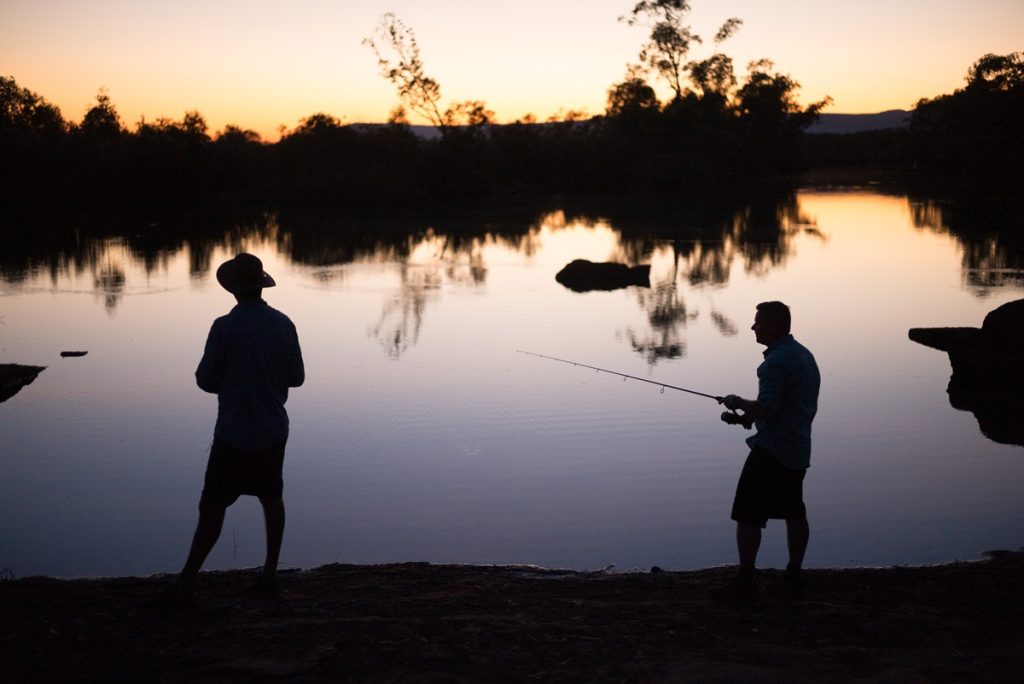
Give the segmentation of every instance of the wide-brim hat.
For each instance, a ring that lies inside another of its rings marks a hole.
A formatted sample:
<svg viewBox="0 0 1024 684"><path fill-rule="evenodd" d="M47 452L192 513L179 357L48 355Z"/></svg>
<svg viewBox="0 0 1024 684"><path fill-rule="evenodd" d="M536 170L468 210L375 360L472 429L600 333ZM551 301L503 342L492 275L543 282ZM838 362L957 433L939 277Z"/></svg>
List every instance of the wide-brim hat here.
<svg viewBox="0 0 1024 684"><path fill-rule="evenodd" d="M221 264L217 270L216 277L221 286L233 294L237 294L275 286L276 283L272 277L264 271L262 261L254 255L247 253L239 253L232 259Z"/></svg>

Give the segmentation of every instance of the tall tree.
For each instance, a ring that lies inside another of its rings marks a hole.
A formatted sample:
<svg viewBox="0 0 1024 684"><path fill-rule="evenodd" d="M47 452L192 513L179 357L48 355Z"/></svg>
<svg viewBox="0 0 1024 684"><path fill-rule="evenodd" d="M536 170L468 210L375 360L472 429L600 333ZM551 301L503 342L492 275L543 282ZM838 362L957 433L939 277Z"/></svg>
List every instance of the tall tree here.
<svg viewBox="0 0 1024 684"><path fill-rule="evenodd" d="M693 44L701 44L704 40L686 24L686 16L691 10L688 0L643 0L636 4L629 14L619 18L630 26L640 25L650 29L648 40L641 48L639 55L640 62L655 72L665 80L674 93L674 99L678 100L684 97L693 67L702 63L687 61ZM731 72L731 61L720 55L702 69L701 79L707 83L707 77L726 73L719 67L728 66ZM739 19L731 18L724 23L715 36L716 44L722 42L734 33L742 23Z"/></svg>
<svg viewBox="0 0 1024 684"><path fill-rule="evenodd" d="M832 100L827 96L818 102L802 107L796 102L796 93L801 85L788 75L777 72L773 73L774 63L766 58L749 63L746 81L736 94L736 107L744 120L755 127L770 128L785 128L793 130L802 130L814 123L823 108L830 104Z"/></svg>
<svg viewBox="0 0 1024 684"><path fill-rule="evenodd" d="M643 45L639 54L640 61L659 74L668 84L677 99L683 98L687 59L692 44L701 42L700 36L693 33L690 27L683 22L690 9L688 0L643 0L635 5L629 15L620 17L620 21L625 21L629 26L640 25L650 29L648 42Z"/></svg>
<svg viewBox="0 0 1024 684"><path fill-rule="evenodd" d="M396 86L402 105L425 118L433 125L444 130L448 124L448 118L440 107L441 92L439 83L425 73L414 31L408 27L393 13L388 12L382 16L373 36L364 39L363 44L369 46L377 57L382 76Z"/></svg>
<svg viewBox="0 0 1024 684"><path fill-rule="evenodd" d="M723 53L717 51L712 55L704 60L691 62L687 66L691 76L691 80L702 96L716 96L724 104L729 97L732 90L736 85L732 59ZM742 24L742 20L735 18L730 18L720 28L713 39L716 47L733 35Z"/></svg>

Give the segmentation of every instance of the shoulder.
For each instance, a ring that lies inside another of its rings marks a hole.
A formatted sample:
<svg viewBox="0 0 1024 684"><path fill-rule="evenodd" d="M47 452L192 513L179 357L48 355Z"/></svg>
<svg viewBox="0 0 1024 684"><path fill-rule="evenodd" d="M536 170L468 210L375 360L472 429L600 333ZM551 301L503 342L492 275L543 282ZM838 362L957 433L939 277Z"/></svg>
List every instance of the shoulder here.
<svg viewBox="0 0 1024 684"><path fill-rule="evenodd" d="M814 361L814 354L805 346L794 339L792 341L792 353L802 358Z"/></svg>
<svg viewBox="0 0 1024 684"><path fill-rule="evenodd" d="M809 349L799 342L791 335L779 341L769 356L772 357L777 356L781 358L791 357L813 356Z"/></svg>
<svg viewBox="0 0 1024 684"><path fill-rule="evenodd" d="M809 349L794 339L790 339L787 343L786 347L779 356L778 363L787 369L787 371L798 377L815 380L820 376L815 358Z"/></svg>
<svg viewBox="0 0 1024 684"><path fill-rule="evenodd" d="M788 336L774 345L772 349L768 351L760 368L766 371L773 370L787 371L794 368L806 365L808 361L813 363L814 359L810 351L791 336Z"/></svg>
<svg viewBox="0 0 1024 684"><path fill-rule="evenodd" d="M267 304L261 308L264 314L265 315L278 321L285 322L290 325L294 325L289 317L281 311Z"/></svg>
<svg viewBox="0 0 1024 684"><path fill-rule="evenodd" d="M284 313L267 304L260 307L260 313L267 325L280 331L289 331L297 335L296 328L292 320Z"/></svg>
<svg viewBox="0 0 1024 684"><path fill-rule="evenodd" d="M231 316L231 312L227 313L214 319L211 325L211 332L223 329L231 324L232 317Z"/></svg>

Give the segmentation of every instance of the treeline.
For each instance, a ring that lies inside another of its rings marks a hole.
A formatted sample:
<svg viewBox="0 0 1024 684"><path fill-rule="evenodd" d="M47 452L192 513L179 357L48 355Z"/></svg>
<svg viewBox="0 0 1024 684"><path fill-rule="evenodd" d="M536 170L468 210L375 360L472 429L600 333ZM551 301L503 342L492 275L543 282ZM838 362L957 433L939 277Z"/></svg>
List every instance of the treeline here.
<svg viewBox="0 0 1024 684"><path fill-rule="evenodd" d="M1024 53L1017 52L1006 55L986 54L968 70L965 87L950 94L922 100L915 107L911 121L907 155L912 166L911 171L919 179L935 179L968 190L1011 190L1018 195L1024 175Z"/></svg>
<svg viewBox="0 0 1024 684"><path fill-rule="evenodd" d="M883 167L899 172L903 182L912 188L946 194L1005 193L1018 194L1024 174L1024 54L1018 52L1005 55L986 54L975 62L967 71L965 87L954 92L919 101L913 110L907 127L847 134L807 135L803 141L805 158L813 167Z"/></svg>
<svg viewBox="0 0 1024 684"><path fill-rule="evenodd" d="M413 31L392 15L385 15L368 45L376 52L382 75L395 85L400 102L386 125L347 125L328 113L313 113L271 145L255 132L231 125L213 134L200 112L125 125L109 95L102 90L80 122L65 120L58 108L9 77L0 77L0 201L4 207L123 205L210 205L353 207L444 205L451 202L538 195L661 192L692 195L727 194L792 175L811 163L838 166L868 163L899 167L915 179L940 178L956 183L1004 183L1021 177L1024 77L1021 54L986 55L971 68L965 89L917 103L909 129L840 136L804 136L829 99L803 107L797 103L798 83L764 59L750 64L741 80L730 57L718 49L743 23L729 18L714 36L714 53L702 59L691 58L690 47L703 42L684 21L690 5L682 0L645 0L621 21L649 29L651 34L622 80L608 88L606 112L594 118L571 112L543 123L528 115L511 124L498 124L484 102L466 101L442 107L440 84L426 74ZM418 136L408 122L409 112L423 116L438 129L435 137ZM648 77L668 85L669 101L661 102Z"/></svg>
<svg viewBox="0 0 1024 684"><path fill-rule="evenodd" d="M65 122L57 108L5 76L0 82L3 107L0 119L0 196L7 203L65 202L77 204L108 201L257 200L271 204L310 204L345 205L410 204L520 192L598 192L637 189L674 190L738 184L800 168L800 131L811 121L803 111L794 111L784 77L758 71L759 80L746 85L734 103L728 104L691 94L660 107L649 86L627 81L613 89L606 116L539 123L528 119L500 126L488 120L445 128L434 140L419 136L404 121L374 126L345 124L323 112L308 117L275 144L264 143L255 132L230 126L212 136L201 113L189 112L180 120L139 121L133 131L124 126L108 95L101 93L80 122Z"/></svg>
<svg viewBox="0 0 1024 684"><path fill-rule="evenodd" d="M528 115L511 124L498 124L484 102L468 101L442 106L440 83L426 74L413 31L390 13L383 16L374 36L364 41L377 55L382 75L395 85L400 103L385 126L345 125L328 113L314 113L272 145L262 141L256 133L231 125L211 136L202 114L190 111L180 120L138 121L132 131L124 125L110 97L103 91L80 122L65 121L56 107L6 76L0 83L0 199L12 204L53 203L147 202L256 201L270 205L367 206L438 203L497 195L641 191L729 190L801 168L800 136L828 100L804 108L796 103L797 82L764 59L750 65L741 83L730 59L718 47L741 27L740 19L728 19L714 36L714 53L702 59L692 58L691 48L704 42L685 21L691 7L685 0L643 0L619 21L650 31L635 64L628 65L624 79L609 88L605 114L592 117L573 112L543 123ZM440 133L434 140L415 135L407 120L410 111L433 123ZM671 93L668 102L661 103L647 78L663 81Z"/></svg>

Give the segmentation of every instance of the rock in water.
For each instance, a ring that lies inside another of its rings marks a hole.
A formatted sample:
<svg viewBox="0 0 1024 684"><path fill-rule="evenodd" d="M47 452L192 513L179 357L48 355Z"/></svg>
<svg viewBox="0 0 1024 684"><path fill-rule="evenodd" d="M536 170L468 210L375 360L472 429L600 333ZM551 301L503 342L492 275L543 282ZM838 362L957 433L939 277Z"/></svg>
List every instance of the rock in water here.
<svg viewBox="0 0 1024 684"><path fill-rule="evenodd" d="M985 318L981 328L912 328L908 334L911 340L949 353L952 372L947 390L950 403L954 408L971 411L977 418L981 432L998 443L1024 445L1024 421L1019 419L1024 411L1024 394L1020 391L1024 383L1024 299L1007 303L991 311Z"/></svg>
<svg viewBox="0 0 1024 684"><path fill-rule="evenodd" d="M578 258L565 266L555 277L557 282L576 292L585 292L595 290L609 291L631 286L650 287L649 275L650 265L630 266L613 262L592 262Z"/></svg>
<svg viewBox="0 0 1024 684"><path fill-rule="evenodd" d="M24 387L34 381L39 374L45 367L23 365L17 364L0 364L0 404L13 396Z"/></svg>

